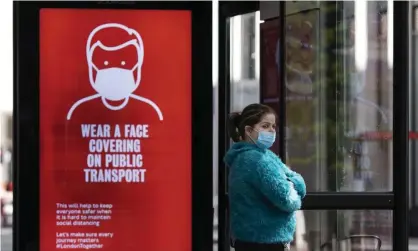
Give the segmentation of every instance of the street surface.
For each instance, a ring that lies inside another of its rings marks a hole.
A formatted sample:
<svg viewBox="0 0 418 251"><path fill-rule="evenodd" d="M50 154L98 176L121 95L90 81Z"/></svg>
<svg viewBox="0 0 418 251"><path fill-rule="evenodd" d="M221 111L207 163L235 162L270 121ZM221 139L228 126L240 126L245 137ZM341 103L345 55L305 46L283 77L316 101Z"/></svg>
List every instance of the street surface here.
<svg viewBox="0 0 418 251"><path fill-rule="evenodd" d="M1 228L1 245L0 250L3 251L12 251L12 228Z"/></svg>
<svg viewBox="0 0 418 251"><path fill-rule="evenodd" d="M12 228L1 228L1 244L0 251L12 251ZM409 251L418 251L418 238L410 238L409 241ZM216 251L218 250L217 243L217 229L214 229L214 243L213 250ZM382 251L385 250L393 250L389 247L382 247ZM231 247L231 251L233 250Z"/></svg>

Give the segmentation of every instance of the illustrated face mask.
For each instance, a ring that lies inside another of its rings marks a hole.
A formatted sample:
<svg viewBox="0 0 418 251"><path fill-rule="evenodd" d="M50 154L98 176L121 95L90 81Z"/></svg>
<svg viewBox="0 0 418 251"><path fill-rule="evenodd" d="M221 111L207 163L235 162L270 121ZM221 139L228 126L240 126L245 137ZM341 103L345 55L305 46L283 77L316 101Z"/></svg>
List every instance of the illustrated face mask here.
<svg viewBox="0 0 418 251"><path fill-rule="evenodd" d="M134 91L135 91L139 84L141 79L141 68L143 60L143 45L141 37L137 33L136 38L117 46L109 47L104 45L98 40L94 45L90 47L90 41L87 45L87 59L89 67L89 79L92 86L103 99L114 101L127 100ZM135 46L137 53L137 63L130 69L118 67L111 67L100 69L93 63L93 54L96 48L99 48L105 51L110 51L112 52L120 50L128 46ZM129 32L135 33L137 32L132 30L126 30ZM89 41L91 40L93 32L89 37ZM94 71L98 72L94 78ZM133 73L137 69L136 75Z"/></svg>
<svg viewBox="0 0 418 251"><path fill-rule="evenodd" d="M129 97L131 93L133 93L137 86L135 81L133 72L137 66L136 66L131 69L125 69L117 67L97 70L96 78L94 82L94 86L97 92L103 97L107 99L112 101L116 101L124 99Z"/></svg>

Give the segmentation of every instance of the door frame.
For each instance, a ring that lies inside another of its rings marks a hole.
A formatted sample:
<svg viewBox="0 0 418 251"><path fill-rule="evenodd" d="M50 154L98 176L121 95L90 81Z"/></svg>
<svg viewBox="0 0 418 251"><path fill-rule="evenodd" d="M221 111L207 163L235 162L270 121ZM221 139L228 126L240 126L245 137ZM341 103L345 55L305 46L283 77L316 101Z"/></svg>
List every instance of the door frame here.
<svg viewBox="0 0 418 251"><path fill-rule="evenodd" d="M228 114L230 113L230 65L229 54L230 50L229 45L230 40L229 35L228 18L235 16L254 12L259 10L259 1L247 1L243 2L227 1L219 1L219 10L218 23L219 28L218 32L219 37L218 41L219 55L219 87L218 91L219 99L219 113L218 154L219 158L218 166L219 170L218 175L218 251L229 250L230 243L229 236L228 200L227 187L227 181L228 171L223 161L223 157L229 146L229 138L226 131Z"/></svg>
<svg viewBox="0 0 418 251"><path fill-rule="evenodd" d="M394 35L393 79L393 101L393 191L389 192L308 192L303 202L302 210L381 210L391 210L393 214L393 228L392 232L393 250L407 251L409 235L409 181L408 148L408 120L409 116L408 107L408 90L409 76L409 41L410 10L408 2L394 1L393 19ZM222 158L229 146L229 138L226 131L226 120L230 111L230 92L229 71L230 67L229 56L229 32L227 21L229 17L259 10L259 5L256 1L237 4L230 2L219 2L219 156L219 251L229 250L228 200L227 185L227 172ZM281 0L281 10L280 23L284 25L284 11L286 2ZM278 128L284 128L286 120L280 120ZM280 48L285 48L285 39L281 39ZM280 142L284 142L284 136L280 135ZM280 155L285 157L284 151L280 150ZM280 112L286 109L282 106ZM286 31L282 29L282 34Z"/></svg>
<svg viewBox="0 0 418 251"><path fill-rule="evenodd" d="M393 111L393 180L394 211L393 224L393 250L409 250L409 195L410 191L409 186L409 127L409 82L410 78L409 69L410 56L409 52L410 48L410 15L411 10L409 1L393 1L393 23L393 37Z"/></svg>

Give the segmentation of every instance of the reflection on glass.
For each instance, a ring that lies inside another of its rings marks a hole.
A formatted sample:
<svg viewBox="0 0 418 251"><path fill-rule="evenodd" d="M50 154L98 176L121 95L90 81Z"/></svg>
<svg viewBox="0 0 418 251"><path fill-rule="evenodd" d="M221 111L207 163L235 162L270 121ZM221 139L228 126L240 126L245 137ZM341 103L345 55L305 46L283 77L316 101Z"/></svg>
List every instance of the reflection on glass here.
<svg viewBox="0 0 418 251"><path fill-rule="evenodd" d="M287 164L292 168L303 175L307 184L308 191L317 190L317 184L320 184L321 173L316 171L317 167L322 165L318 161L318 141L315 130L315 126L318 114L316 100L320 99L314 91L314 87L319 83L319 76L317 68L318 57L317 46L319 38L319 10L315 8L301 12L294 11L292 14L286 16L285 21L286 29L285 50L286 48L285 75L286 95L286 122L287 132L286 136L287 156ZM289 1L286 5L292 5Z"/></svg>
<svg viewBox="0 0 418 251"><path fill-rule="evenodd" d="M286 125L289 131L287 138L287 164L305 177L308 191L388 191L392 189L392 142L391 138L392 122L392 72L388 60L388 54L392 52L388 47L388 33L387 3L383 1L360 1L320 2L319 8L299 12L295 11L285 17L286 31L286 62L287 112Z"/></svg>
<svg viewBox="0 0 418 251"><path fill-rule="evenodd" d="M340 117L344 119L343 133L336 138L342 143L344 160L343 171L340 175L348 180L339 184L339 190L371 191L387 191L392 189L392 142L391 138L392 120L390 112L392 108L392 72L388 66L387 19L387 2L370 2L366 3L357 1L344 3L349 8L354 9L354 16L350 18L348 10L345 16L350 25L349 30L351 30L346 43L357 48L359 43L368 45L366 49L356 49L354 54L349 54L344 57L346 67L344 71L345 83L349 84L349 88L344 88L344 100L342 113ZM363 67L361 60L355 58L367 58ZM360 30L361 34L357 34L357 30ZM364 25L364 20L369 25Z"/></svg>
<svg viewBox="0 0 418 251"><path fill-rule="evenodd" d="M229 18L230 38L230 78L230 111L241 111L249 104L259 102L259 58L260 60L259 51L259 12L254 12Z"/></svg>
<svg viewBox="0 0 418 251"><path fill-rule="evenodd" d="M308 251L312 250L325 251L359 251L392 250L392 211L376 210L331 210L329 211L299 211L297 215L297 225L295 239L292 245L292 250L299 251Z"/></svg>

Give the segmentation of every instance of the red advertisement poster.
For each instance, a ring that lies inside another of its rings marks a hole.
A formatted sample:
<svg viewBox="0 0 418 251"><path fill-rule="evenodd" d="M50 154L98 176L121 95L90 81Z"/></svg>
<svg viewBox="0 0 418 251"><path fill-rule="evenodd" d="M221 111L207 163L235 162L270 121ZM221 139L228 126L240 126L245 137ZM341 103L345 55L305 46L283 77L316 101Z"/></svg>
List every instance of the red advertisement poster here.
<svg viewBox="0 0 418 251"><path fill-rule="evenodd" d="M262 66L261 91L262 89L261 102L267 105L274 109L277 115L279 115L279 103L280 89L279 58L279 27L279 18L268 20L260 24L261 34L261 44L262 42L261 51ZM276 140L272 147L270 149L277 154L279 154L279 140Z"/></svg>
<svg viewBox="0 0 418 251"><path fill-rule="evenodd" d="M261 24L260 23L261 33L261 37L262 45L261 49L263 66L262 69L262 91L263 89L262 98L262 102L268 101L277 102L280 92L280 78L279 80L280 75L279 68L280 68L279 59L280 58L279 53L279 35L280 30L279 23L279 18L268 20Z"/></svg>
<svg viewBox="0 0 418 251"><path fill-rule="evenodd" d="M99 10L77 9L42 9L40 15L40 227L40 250L107 250L184 251L191 250L191 15L190 11L164 10Z"/></svg>

